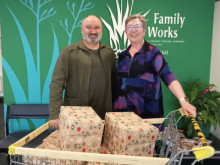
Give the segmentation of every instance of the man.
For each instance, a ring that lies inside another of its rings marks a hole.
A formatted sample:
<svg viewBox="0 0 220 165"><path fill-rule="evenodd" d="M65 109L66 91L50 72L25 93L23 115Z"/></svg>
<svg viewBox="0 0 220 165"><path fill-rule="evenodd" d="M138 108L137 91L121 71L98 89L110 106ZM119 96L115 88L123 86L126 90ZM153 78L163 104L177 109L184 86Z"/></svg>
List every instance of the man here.
<svg viewBox="0 0 220 165"><path fill-rule="evenodd" d="M81 30L82 35L83 39L77 43L69 45L62 50L59 56L53 72L52 80L50 86L50 97L49 101L50 117L50 128L59 128L59 114L61 105L68 106L91 106L102 119L104 120L105 112L112 111L112 82L114 75L115 69L115 58L114 51L109 47L99 42L102 36L102 25L101 21L97 16L93 15L89 15L83 19ZM63 98L63 90L65 90L64 100Z"/></svg>

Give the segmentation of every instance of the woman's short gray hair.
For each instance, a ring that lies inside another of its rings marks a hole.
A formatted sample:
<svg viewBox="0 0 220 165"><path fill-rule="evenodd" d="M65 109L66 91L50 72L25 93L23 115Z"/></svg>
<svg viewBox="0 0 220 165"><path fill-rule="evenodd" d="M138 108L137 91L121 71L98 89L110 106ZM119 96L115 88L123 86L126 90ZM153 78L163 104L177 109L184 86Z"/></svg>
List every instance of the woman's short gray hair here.
<svg viewBox="0 0 220 165"><path fill-rule="evenodd" d="M146 21L144 16L143 15L135 14L133 15L131 15L126 18L125 25L125 30L126 28L126 27L129 21L133 20L134 19L139 19L141 22L144 30L146 30L146 22L148 21Z"/></svg>

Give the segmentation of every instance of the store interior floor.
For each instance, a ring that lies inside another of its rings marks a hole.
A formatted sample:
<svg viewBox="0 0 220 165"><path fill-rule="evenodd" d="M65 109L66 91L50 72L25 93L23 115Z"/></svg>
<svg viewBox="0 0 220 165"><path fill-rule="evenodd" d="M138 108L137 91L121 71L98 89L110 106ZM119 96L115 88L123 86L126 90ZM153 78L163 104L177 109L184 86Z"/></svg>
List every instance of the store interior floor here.
<svg viewBox="0 0 220 165"><path fill-rule="evenodd" d="M4 120L4 111L3 106L4 108L3 102L3 98L0 98L0 139L4 138L5 137L5 133ZM0 165L6 165L8 164L6 158L5 154L0 153Z"/></svg>

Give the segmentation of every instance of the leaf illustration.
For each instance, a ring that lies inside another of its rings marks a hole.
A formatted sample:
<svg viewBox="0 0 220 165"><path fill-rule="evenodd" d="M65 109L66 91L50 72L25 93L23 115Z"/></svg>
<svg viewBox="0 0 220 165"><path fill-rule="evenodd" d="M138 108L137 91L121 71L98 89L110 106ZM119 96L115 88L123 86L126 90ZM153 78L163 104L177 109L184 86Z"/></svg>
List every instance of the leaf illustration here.
<svg viewBox="0 0 220 165"><path fill-rule="evenodd" d="M131 0L131 5L129 5L129 1L127 0L126 8L124 14L123 11L122 0L120 5L118 0L116 0L116 4L117 14L114 14L112 9L107 5L111 18L112 24L112 26L110 26L101 16L101 19L107 28L109 32L109 41L112 48L114 49L117 58L119 52L120 52L126 48L127 48L130 43L126 36L124 31L125 25L125 21L128 16L131 15L132 7L133 9L133 4L134 0ZM150 11L149 9L143 16L145 17Z"/></svg>
<svg viewBox="0 0 220 165"><path fill-rule="evenodd" d="M26 62L27 73L28 83L28 88L29 102L33 102L31 103L38 102L36 99L37 98L41 98L41 96L38 96L39 92L36 91L39 90L39 83L37 79L36 67L34 61L33 56L30 45L23 29L20 23L14 14L10 9L8 6L8 8L10 12L13 17L18 29L22 42L24 50Z"/></svg>
<svg viewBox="0 0 220 165"><path fill-rule="evenodd" d="M91 5L91 2L89 2L84 6L87 7Z"/></svg>
<svg viewBox="0 0 220 165"><path fill-rule="evenodd" d="M65 18L65 26L68 30L68 18Z"/></svg>
<svg viewBox="0 0 220 165"><path fill-rule="evenodd" d="M33 131L37 128L36 127L31 119L26 119L28 124L31 131Z"/></svg>
<svg viewBox="0 0 220 165"><path fill-rule="evenodd" d="M82 25L82 23L83 19L81 19L78 23L77 27L78 25L78 27Z"/></svg>
<svg viewBox="0 0 220 165"><path fill-rule="evenodd" d="M83 11L93 8L95 4L94 4L91 6L89 5L93 4L90 2L86 4L84 8L83 7L85 1L83 0L81 0L81 2L80 6L78 10L78 14L77 12L76 15L74 15L76 7L75 9L75 4L73 1L72 6L72 10L69 5L70 3L70 1L67 2L67 7L70 12L72 15L74 19L74 21L72 25L70 25L70 28L67 28L66 18L65 21L65 27L62 22L63 21L60 21L60 25L64 28L68 36L68 44L71 44L72 39L73 35L74 29L80 26L81 22L82 21L78 21L79 16ZM91 7L86 8L88 7L87 6L89 6Z"/></svg>
<svg viewBox="0 0 220 165"><path fill-rule="evenodd" d="M20 119L16 119L19 129L21 129L21 126Z"/></svg>
<svg viewBox="0 0 220 165"><path fill-rule="evenodd" d="M33 1L31 0L29 0L30 5L33 10Z"/></svg>
<svg viewBox="0 0 220 165"><path fill-rule="evenodd" d="M41 15L41 18L43 18L47 11L47 9L45 9Z"/></svg>
<svg viewBox="0 0 220 165"><path fill-rule="evenodd" d="M54 9L54 7L50 8L50 9L48 13L49 16L50 14Z"/></svg>
<svg viewBox="0 0 220 165"><path fill-rule="evenodd" d="M53 31L54 41L53 50L53 54L50 67L45 81L43 90L42 95L42 103L48 103L49 101L49 85L52 77L52 73L58 57L59 53L59 47L55 31L53 27L52 26Z"/></svg>
<svg viewBox="0 0 220 165"><path fill-rule="evenodd" d="M72 6L72 13L74 14L75 7L75 3L73 1Z"/></svg>
<svg viewBox="0 0 220 165"><path fill-rule="evenodd" d="M7 78L8 77L12 90L12 92L13 92L16 104L21 103L28 103L28 102L23 89L17 77L12 69L5 59L6 58L2 57L2 61L3 69L5 70L6 74Z"/></svg>

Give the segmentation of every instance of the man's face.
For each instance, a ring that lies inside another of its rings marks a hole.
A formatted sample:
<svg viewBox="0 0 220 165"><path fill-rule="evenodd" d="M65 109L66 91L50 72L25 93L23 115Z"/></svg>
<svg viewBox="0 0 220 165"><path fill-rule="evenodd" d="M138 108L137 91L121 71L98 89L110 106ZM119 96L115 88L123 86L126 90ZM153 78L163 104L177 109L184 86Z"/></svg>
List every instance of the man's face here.
<svg viewBox="0 0 220 165"><path fill-rule="evenodd" d="M87 16L89 17L85 18L82 24L81 31L84 41L85 40L90 43L96 43L100 41L102 36L102 24L101 22L97 17L93 16Z"/></svg>

